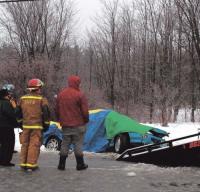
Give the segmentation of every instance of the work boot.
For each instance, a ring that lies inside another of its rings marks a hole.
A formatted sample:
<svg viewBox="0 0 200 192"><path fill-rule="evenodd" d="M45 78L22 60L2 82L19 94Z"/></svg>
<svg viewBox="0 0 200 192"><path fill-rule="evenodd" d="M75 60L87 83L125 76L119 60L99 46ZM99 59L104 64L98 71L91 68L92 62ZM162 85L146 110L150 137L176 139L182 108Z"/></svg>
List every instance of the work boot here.
<svg viewBox="0 0 200 192"><path fill-rule="evenodd" d="M13 163L8 162L6 163L0 163L1 166L10 167L15 166L15 164Z"/></svg>
<svg viewBox="0 0 200 192"><path fill-rule="evenodd" d="M79 170L83 170L88 168L88 165L84 163L84 161L83 156L76 156L75 155L77 164L76 169Z"/></svg>
<svg viewBox="0 0 200 192"><path fill-rule="evenodd" d="M60 170L65 170L65 168L66 160L67 156L60 156L58 168Z"/></svg>

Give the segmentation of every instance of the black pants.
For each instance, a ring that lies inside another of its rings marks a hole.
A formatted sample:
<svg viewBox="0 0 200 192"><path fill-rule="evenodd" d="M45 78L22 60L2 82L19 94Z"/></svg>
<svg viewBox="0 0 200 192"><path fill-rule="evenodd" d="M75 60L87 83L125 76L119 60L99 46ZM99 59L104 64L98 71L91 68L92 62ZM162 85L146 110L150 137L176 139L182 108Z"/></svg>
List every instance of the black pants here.
<svg viewBox="0 0 200 192"><path fill-rule="evenodd" d="M9 128L5 129L5 128L1 130L1 127L0 130L0 164L5 163L9 163L12 159L15 142L15 139L14 128Z"/></svg>

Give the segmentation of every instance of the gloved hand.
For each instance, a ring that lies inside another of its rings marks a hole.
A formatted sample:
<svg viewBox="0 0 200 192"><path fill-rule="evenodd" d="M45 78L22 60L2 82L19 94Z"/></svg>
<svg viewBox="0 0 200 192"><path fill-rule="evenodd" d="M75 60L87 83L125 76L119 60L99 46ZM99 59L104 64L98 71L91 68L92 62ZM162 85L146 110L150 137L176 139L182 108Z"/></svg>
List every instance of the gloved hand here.
<svg viewBox="0 0 200 192"><path fill-rule="evenodd" d="M12 98L10 98L10 102L13 108L16 109L17 105L14 99Z"/></svg>
<svg viewBox="0 0 200 192"><path fill-rule="evenodd" d="M49 128L49 122L43 122L43 128L42 132L46 132Z"/></svg>
<svg viewBox="0 0 200 192"><path fill-rule="evenodd" d="M18 126L17 126L20 130L24 130L23 129L22 123L18 123Z"/></svg>
<svg viewBox="0 0 200 192"><path fill-rule="evenodd" d="M47 131L49 127L50 126L45 126L47 125L43 126L43 130L42 131L43 133Z"/></svg>

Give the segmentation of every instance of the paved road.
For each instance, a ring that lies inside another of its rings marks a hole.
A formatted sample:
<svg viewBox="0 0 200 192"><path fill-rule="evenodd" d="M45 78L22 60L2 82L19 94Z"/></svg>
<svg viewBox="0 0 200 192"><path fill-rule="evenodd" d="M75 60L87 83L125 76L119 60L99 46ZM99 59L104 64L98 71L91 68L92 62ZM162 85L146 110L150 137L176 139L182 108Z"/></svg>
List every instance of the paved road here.
<svg viewBox="0 0 200 192"><path fill-rule="evenodd" d="M139 164L115 161L112 154L91 154L87 153L85 156L86 161L89 165L89 169L85 171L75 171L75 160L73 154L69 156L66 166L66 171L61 171L57 170L58 154L53 152L53 153L42 152L40 158L39 165L40 163L40 169L31 173L26 173L20 170L18 166L11 168L0 167L0 192L68 192L141 192L180 192L184 191L191 192L200 192L200 168L183 167L169 168L164 168L153 165L139 163ZM18 154L14 154L13 162L18 163Z"/></svg>

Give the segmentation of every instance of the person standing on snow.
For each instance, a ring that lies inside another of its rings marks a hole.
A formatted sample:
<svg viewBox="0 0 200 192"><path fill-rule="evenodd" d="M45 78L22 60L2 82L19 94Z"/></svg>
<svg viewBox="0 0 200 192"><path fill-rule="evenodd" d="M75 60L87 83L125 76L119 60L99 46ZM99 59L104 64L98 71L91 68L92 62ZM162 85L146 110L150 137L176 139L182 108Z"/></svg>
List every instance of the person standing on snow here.
<svg viewBox="0 0 200 192"><path fill-rule="evenodd" d="M5 89L1 89L0 92L0 165L3 166L12 166L16 165L10 162L12 160L13 152L15 141L14 128L17 127L17 123L15 113L15 111L9 100L9 94L7 90Z"/></svg>
<svg viewBox="0 0 200 192"><path fill-rule="evenodd" d="M21 143L20 164L21 168L30 170L34 170L38 168L38 164L37 163L39 156L40 152L40 148L42 140L42 132L47 130L46 129L48 128L49 124L50 114L47 99L41 95L41 89L44 85L42 81L38 79L33 79L29 80L28 85L29 94L25 95L20 98L19 105L17 109L18 119L22 121L22 127L23 131L20 137Z"/></svg>
<svg viewBox="0 0 200 192"><path fill-rule="evenodd" d="M82 151L82 147L84 135L86 128L86 124L89 120L88 102L84 94L80 91L79 87L81 82L79 77L74 75L73 75L68 78L68 87L63 89L58 95L56 101L56 112L58 120L60 123L62 127L63 134L63 138L61 146L59 163L58 168L60 170L65 170L66 157L67 158L68 157L70 144L74 144L74 151L77 164L76 169L79 170L87 169L88 165L84 163L83 153Z"/></svg>

